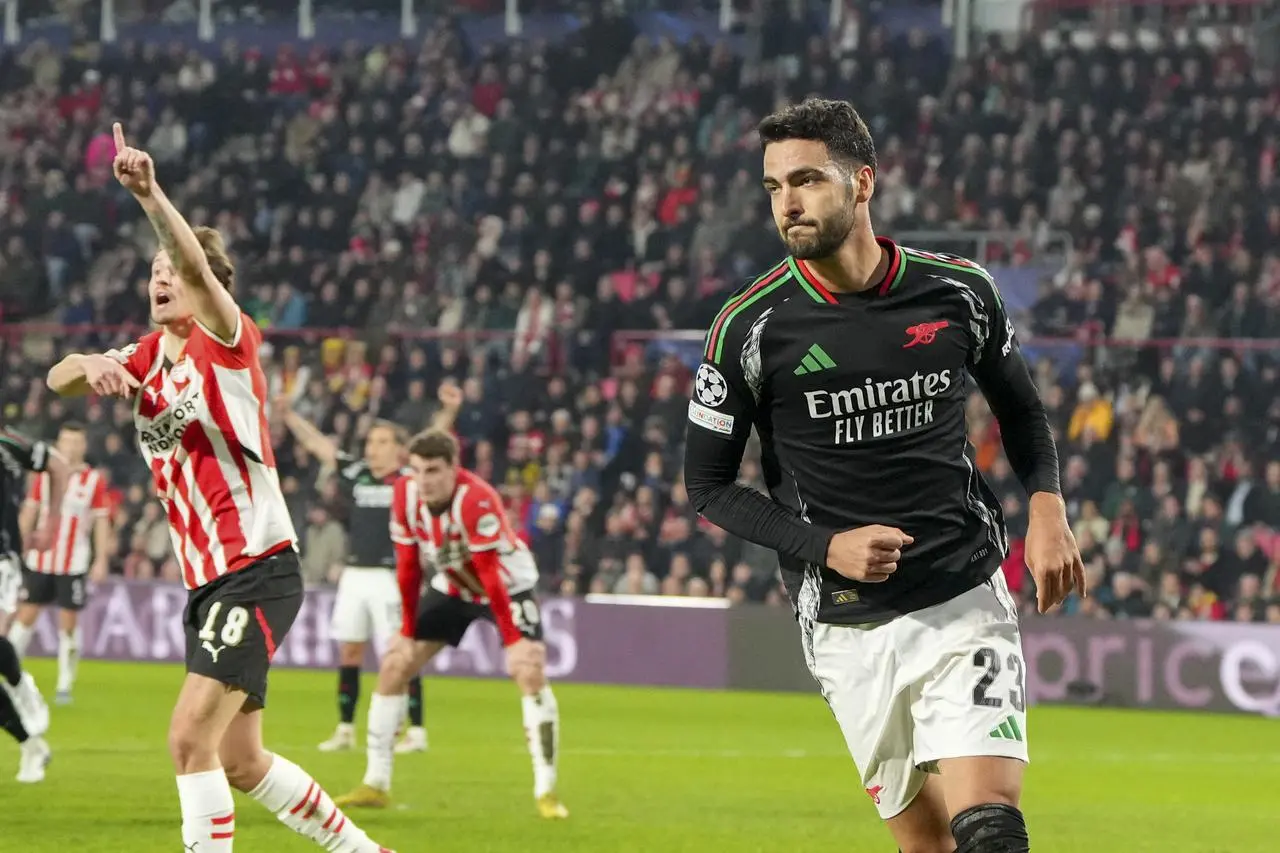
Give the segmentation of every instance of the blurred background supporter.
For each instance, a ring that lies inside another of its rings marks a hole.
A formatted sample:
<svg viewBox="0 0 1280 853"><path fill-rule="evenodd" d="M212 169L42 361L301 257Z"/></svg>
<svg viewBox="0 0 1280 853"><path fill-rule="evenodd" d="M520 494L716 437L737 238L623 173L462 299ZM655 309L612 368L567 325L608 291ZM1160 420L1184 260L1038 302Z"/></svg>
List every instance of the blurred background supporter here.
<svg viewBox="0 0 1280 853"><path fill-rule="evenodd" d="M937 2L636 2L614 5L520 0L522 34L507 35L502 2L419 3L418 34L405 39L381 2L316 0L315 39L300 40L294 4L218 3L213 42L196 40L200 3L118 0L108 44L98 2L20 0L21 40L0 52L0 402L5 420L47 437L69 418L88 424L92 460L109 471L119 548L111 570L132 578L177 577L161 518L134 453L127 404L59 401L43 388L44 371L66 351L125 341L143 303L153 238L110 175L110 121L120 118L154 156L166 186L194 224L219 227L243 271L246 309L266 331L271 390L353 451L375 418L392 418L413 430L429 421L441 381L457 380L466 399L457 424L467 465L501 486L512 518L535 551L549 592L712 596L782 605L774 556L698 520L684 493L679 466L689 383L705 327L728 294L781 255L761 189L755 121L780 103L813 94L853 100L879 142L876 227L910 245L959 253L989 266L1015 315L1061 443L1064 489L1094 594L1063 609L1096 616L1280 621L1280 79L1275 73L1280 14L1271 4L1030 3L1023 19L963 42L946 25ZM304 542L308 580L328 582L344 548L333 495L313 490L315 462L276 427L282 479ZM1020 554L1027 502L1002 455L995 420L975 396L969 432L1015 536L1005 573L1024 602L1033 596ZM740 477L761 487L760 463L751 457Z"/></svg>

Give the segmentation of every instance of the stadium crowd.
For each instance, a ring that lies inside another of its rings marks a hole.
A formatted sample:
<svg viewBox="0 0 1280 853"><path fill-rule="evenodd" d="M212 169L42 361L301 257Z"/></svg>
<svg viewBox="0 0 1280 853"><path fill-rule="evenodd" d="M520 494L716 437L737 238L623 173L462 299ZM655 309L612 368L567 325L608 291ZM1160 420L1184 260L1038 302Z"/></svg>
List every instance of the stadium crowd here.
<svg viewBox="0 0 1280 853"><path fill-rule="evenodd" d="M161 44L81 45L67 53L38 43L0 54L0 275L3 420L45 437L70 418L87 424L94 462L110 472L119 545L111 570L132 577L176 577L164 521L133 451L128 404L97 399L70 406L43 389L45 369L67 349L124 344L141 329L151 232L111 178L111 121L117 117L156 159L159 176L194 224L217 225L241 267L239 300L266 331L271 389L355 453L375 417L415 428L429 421L441 382L460 383L465 401L456 426L468 466L501 486L514 520L530 541L549 591L714 596L782 604L774 556L696 519L679 478L691 360L676 346L617 345L621 334L703 329L728 294L781 254L758 182L754 122L779 102L813 94L854 99L880 145L875 220L881 232L990 230L980 262L1016 266L1039 261L1057 234L1071 247L1019 328L1023 337L1074 338L1074 346L1038 348L1037 378L1060 438L1065 491L1093 593L1064 609L1099 616L1280 621L1280 361L1270 333L1280 325L1280 85L1237 43L1214 49L1168 43L1156 52L1045 50L1036 40L992 44L964 63L919 30L896 38L878 26L826 35L782 14L758 61L747 65L724 45L640 39L626 17L602 16L559 45L517 42L477 50L446 20L412 44L262 50L226 45L216 57ZM344 557L342 510L314 462L277 426L283 481L301 533L309 581L331 580ZM1026 502L1003 457L994 421L976 396L969 421L980 464L1003 499L1015 543L1005 573L1024 602L1033 598L1019 551ZM761 483L759 461L747 461L743 481Z"/></svg>

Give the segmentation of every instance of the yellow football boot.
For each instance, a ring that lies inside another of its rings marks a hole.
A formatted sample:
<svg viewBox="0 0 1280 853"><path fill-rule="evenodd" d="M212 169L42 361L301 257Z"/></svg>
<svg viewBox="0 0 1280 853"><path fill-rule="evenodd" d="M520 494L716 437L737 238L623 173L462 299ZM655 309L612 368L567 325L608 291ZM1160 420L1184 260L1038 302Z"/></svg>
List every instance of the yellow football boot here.
<svg viewBox="0 0 1280 853"><path fill-rule="evenodd" d="M565 806L554 793L549 793L535 799L538 814L544 819L557 820L568 818L569 812Z"/></svg>
<svg viewBox="0 0 1280 853"><path fill-rule="evenodd" d="M340 808L346 809L353 808L374 808L379 809L388 807L391 801L389 792L381 790L365 784L361 784L353 791L334 799L335 805Z"/></svg>

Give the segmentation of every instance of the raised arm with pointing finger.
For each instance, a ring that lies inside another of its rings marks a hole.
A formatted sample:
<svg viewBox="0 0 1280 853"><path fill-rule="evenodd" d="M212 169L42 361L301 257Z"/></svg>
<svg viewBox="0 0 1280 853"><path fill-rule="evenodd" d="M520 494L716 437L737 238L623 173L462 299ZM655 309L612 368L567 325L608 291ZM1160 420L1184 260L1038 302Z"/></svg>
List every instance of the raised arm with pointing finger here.
<svg viewBox="0 0 1280 853"><path fill-rule="evenodd" d="M214 274L204 250L191 227L176 209L156 181L153 159L143 151L127 146L122 126L115 122L113 129L117 153L113 166L115 176L137 199L153 228L161 246L186 287L195 321L222 341L231 341L239 326L240 312L235 300Z"/></svg>
<svg viewBox="0 0 1280 853"><path fill-rule="evenodd" d="M153 331L102 357L71 356L51 371L48 384L63 393L110 384L128 394L126 378L104 365L103 357L114 360L140 387L132 396L133 429L155 493L165 510L174 557L188 593L183 629L185 676L171 717L167 740L175 774L182 845L194 853L232 853L237 806L233 785L292 830L328 851L388 853L343 812L305 770L263 747L262 723L272 659L296 620L305 598L298 556L298 538L281 485L267 420L268 381L261 362L262 331L234 302L235 268L216 229L188 226L156 183L152 160L146 153L128 146L117 123L114 175L140 202L162 247L152 260L147 289Z"/></svg>
<svg viewBox="0 0 1280 853"><path fill-rule="evenodd" d="M117 179L137 199L151 223L161 247L153 262L151 320L168 330L175 348L180 348L179 340L185 339L193 322L227 346L235 346L241 327L241 314L228 287L235 274L219 234L211 228L192 229L156 182L153 160L145 152L128 146L120 123L113 125L117 153L112 168ZM72 353L49 370L47 385L62 396L78 396L89 393L132 399L138 387L142 365L131 363L132 352L128 349L101 354Z"/></svg>

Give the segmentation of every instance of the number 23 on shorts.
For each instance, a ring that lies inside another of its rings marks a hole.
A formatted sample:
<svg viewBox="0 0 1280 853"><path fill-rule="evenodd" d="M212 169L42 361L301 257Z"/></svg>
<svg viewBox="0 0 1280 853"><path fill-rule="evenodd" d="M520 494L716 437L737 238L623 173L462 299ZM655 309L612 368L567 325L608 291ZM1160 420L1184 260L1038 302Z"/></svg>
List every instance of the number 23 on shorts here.
<svg viewBox="0 0 1280 853"><path fill-rule="evenodd" d="M1005 701L994 692L989 692L1000 674L1002 667L1000 654L992 647L982 647L975 651L973 657L973 666L984 671L973 688L973 705L981 707L1002 708ZM1025 712L1025 669L1022 658L1013 652L1009 652L1006 662L1013 677L1013 685L1008 692L1008 703L1018 712Z"/></svg>

